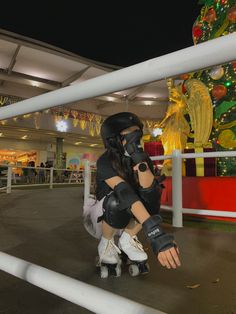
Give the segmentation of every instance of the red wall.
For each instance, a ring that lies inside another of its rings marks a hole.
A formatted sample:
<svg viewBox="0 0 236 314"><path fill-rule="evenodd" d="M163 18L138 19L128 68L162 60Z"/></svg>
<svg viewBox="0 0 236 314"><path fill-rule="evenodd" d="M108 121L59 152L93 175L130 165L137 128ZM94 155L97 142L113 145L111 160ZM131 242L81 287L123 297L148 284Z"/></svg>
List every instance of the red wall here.
<svg viewBox="0 0 236 314"><path fill-rule="evenodd" d="M230 211L236 211L236 177L183 177L183 208L191 208L211 210ZM168 176L164 182L165 188L162 194L162 205L172 206L172 178ZM236 222L236 218L223 218L223 220ZM214 217L214 219L222 220L222 218Z"/></svg>

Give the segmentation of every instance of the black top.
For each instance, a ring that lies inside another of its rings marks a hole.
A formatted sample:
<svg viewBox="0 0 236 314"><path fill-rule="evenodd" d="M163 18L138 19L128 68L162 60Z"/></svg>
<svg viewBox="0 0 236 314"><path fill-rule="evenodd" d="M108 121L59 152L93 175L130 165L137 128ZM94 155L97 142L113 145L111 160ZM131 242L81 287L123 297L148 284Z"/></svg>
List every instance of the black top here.
<svg viewBox="0 0 236 314"><path fill-rule="evenodd" d="M112 167L112 164L110 160L109 161L108 153L106 150L98 159L96 163L97 170L96 175L96 197L99 201L100 200L105 196L111 192L113 190L106 184L105 180L106 180L115 176L119 176L119 175L116 170ZM154 173L153 168L153 166L152 161L149 166L152 172ZM132 187L137 194L137 187L136 187L132 185ZM129 159L131 158L129 157L125 157Z"/></svg>
<svg viewBox="0 0 236 314"><path fill-rule="evenodd" d="M107 151L105 151L98 159L96 163L97 170L96 175L96 197L99 201L100 200L109 193L109 192L113 190L106 184L105 180L106 180L115 176L118 176L117 172L114 170L108 157Z"/></svg>

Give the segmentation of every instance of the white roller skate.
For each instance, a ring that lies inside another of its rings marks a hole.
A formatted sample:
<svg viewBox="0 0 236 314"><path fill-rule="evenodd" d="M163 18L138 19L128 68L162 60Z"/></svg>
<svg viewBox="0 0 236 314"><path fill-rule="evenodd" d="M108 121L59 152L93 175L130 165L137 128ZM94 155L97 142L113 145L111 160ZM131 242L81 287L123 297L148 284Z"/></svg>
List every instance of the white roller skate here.
<svg viewBox="0 0 236 314"><path fill-rule="evenodd" d="M114 242L114 239L109 240L103 237L102 237L98 246L98 255L99 253L98 260L96 264L96 265L100 271L100 274L101 278L106 278L110 275L111 276L119 277L121 274L121 260L119 256L121 252Z"/></svg>
<svg viewBox="0 0 236 314"><path fill-rule="evenodd" d="M124 232L123 232L119 240L118 245L122 253L122 261L126 264L128 265L128 269L131 276L136 276L140 274L147 274L149 271L149 266L147 262L148 257L145 251L144 250L142 245L138 239L136 235L131 237L128 233Z"/></svg>

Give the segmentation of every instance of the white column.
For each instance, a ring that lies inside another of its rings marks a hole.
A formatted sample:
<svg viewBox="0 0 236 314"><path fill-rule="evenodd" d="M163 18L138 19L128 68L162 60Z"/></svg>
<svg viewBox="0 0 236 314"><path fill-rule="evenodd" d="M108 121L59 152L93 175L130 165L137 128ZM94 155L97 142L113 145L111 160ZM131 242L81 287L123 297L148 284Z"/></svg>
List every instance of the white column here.
<svg viewBox="0 0 236 314"><path fill-rule="evenodd" d="M12 167L10 166L8 166L7 179L7 186L6 193L9 193L7 194L11 193L12 177Z"/></svg>
<svg viewBox="0 0 236 314"><path fill-rule="evenodd" d="M182 164L181 151L179 150L174 150L172 156L172 204L173 212L172 223L174 227L183 227L183 223L182 204Z"/></svg>
<svg viewBox="0 0 236 314"><path fill-rule="evenodd" d="M84 163L84 202L86 202L90 195L91 176L91 172L89 160L85 160Z"/></svg>
<svg viewBox="0 0 236 314"><path fill-rule="evenodd" d="M53 173L54 169L52 166L50 169L50 175L49 186L51 190L53 187Z"/></svg>

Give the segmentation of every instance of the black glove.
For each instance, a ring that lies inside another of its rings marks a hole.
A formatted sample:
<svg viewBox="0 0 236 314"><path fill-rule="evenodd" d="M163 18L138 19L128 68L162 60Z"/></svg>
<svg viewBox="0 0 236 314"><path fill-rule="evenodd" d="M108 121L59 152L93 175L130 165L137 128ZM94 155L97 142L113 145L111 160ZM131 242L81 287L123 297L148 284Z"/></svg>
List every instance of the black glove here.
<svg viewBox="0 0 236 314"><path fill-rule="evenodd" d="M133 161L135 165L142 162L147 160L147 158L149 158L148 154L145 152L144 151L140 142L141 138L143 134L141 130L136 130L132 132L123 136L123 137L126 141L126 143L124 146L125 151L126 151Z"/></svg>

